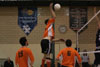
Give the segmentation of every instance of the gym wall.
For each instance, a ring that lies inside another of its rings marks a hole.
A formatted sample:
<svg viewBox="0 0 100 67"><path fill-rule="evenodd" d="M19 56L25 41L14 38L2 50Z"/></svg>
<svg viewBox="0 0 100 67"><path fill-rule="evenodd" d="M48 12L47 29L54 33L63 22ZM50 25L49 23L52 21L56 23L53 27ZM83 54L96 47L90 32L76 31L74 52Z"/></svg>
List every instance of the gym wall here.
<svg viewBox="0 0 100 67"><path fill-rule="evenodd" d="M26 36L28 40L29 42L29 47L32 51L34 55L35 59L34 67L39 67L41 63L41 60L43 56L41 52L40 43L45 27L44 20L49 17L51 17L50 14L49 8L47 7L38 7L38 20L37 25L34 29L30 34L31 35L27 36L25 34L22 30L18 25L18 8L16 7L0 7L0 58L5 58L10 57L14 62L15 60L16 51L21 47L19 43L19 38L23 36ZM68 9L68 7L61 7L63 8L59 11L56 11L57 17L55 23L55 38L60 39L58 38L71 39L73 43L73 46L75 49L76 45L76 33L72 30L69 28L69 16L67 11ZM84 43L85 39L87 42L88 42L85 37L87 36L87 31L91 31L92 29L93 34L90 35L93 36L92 41L95 41L95 36L97 28L97 24L95 19L94 21L91 21L94 23L90 23L88 26L89 29L84 31L80 36L80 39L79 37L81 44L78 46L81 47L86 48L86 44L88 47L87 48L90 49L88 48L92 49L91 48L95 49L95 42ZM60 50L63 48L65 48L65 44L61 42L55 44L55 54L56 52L55 57L59 51ZM66 33L60 33L59 31L59 27L60 25L64 25L67 26L67 30ZM93 15L93 7L88 7L88 19L92 17ZM94 46L89 47L91 45L90 44ZM92 28L90 27L93 26ZM81 37L82 34L82 38ZM84 34L84 38L83 36ZM82 39L83 37L84 39ZM85 44L84 46L83 43L84 44Z"/></svg>

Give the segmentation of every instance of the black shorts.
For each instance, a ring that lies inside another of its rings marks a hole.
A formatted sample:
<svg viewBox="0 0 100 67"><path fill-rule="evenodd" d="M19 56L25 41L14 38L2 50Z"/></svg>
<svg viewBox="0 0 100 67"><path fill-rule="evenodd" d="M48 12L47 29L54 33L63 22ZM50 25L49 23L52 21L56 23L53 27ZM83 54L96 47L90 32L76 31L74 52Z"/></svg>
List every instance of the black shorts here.
<svg viewBox="0 0 100 67"><path fill-rule="evenodd" d="M47 39L42 39L41 41L41 45L42 53L46 54L50 54L51 52L51 44L49 40Z"/></svg>

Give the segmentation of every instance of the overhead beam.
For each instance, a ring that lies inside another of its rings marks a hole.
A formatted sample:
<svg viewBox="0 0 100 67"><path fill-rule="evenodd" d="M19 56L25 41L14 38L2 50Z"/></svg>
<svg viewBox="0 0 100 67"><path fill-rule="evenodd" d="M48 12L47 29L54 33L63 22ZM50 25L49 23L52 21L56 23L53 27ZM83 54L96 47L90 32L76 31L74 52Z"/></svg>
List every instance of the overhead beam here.
<svg viewBox="0 0 100 67"><path fill-rule="evenodd" d="M45 1L39 0L35 1L0 1L0 6L47 6L52 2L59 3L63 6L100 6L100 1L63 1L65 0L59 1L55 1L47 0Z"/></svg>

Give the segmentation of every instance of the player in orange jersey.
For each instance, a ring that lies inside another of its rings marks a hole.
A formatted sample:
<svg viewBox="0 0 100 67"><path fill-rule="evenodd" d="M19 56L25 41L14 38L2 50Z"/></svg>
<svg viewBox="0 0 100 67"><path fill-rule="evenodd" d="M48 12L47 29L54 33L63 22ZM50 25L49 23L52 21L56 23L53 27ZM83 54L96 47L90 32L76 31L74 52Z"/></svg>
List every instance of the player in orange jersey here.
<svg viewBox="0 0 100 67"><path fill-rule="evenodd" d="M55 67L59 67L57 66L59 59L59 58L62 54L63 59L62 60L62 65L61 63L62 66L60 67L74 67L75 62L74 64L75 58L76 55L78 59L78 61L81 67L81 61L82 61L80 56L76 50L72 48L71 49L72 42L69 38L67 41L66 39L66 44L67 48L62 49L58 54L56 58Z"/></svg>
<svg viewBox="0 0 100 67"><path fill-rule="evenodd" d="M34 57L31 50L26 46L28 46L28 42L26 38L27 37L21 37L19 41L22 47L16 52L15 62L16 66L17 67L34 67L32 66L34 62Z"/></svg>
<svg viewBox="0 0 100 67"><path fill-rule="evenodd" d="M53 7L53 3L51 3L50 6L49 6L52 17L48 19L45 20L46 27L43 35L43 39L41 40L41 44L42 52L44 55L43 59L42 57L42 61L41 65L42 63L41 67L44 67L45 61L47 62L47 67L52 67L50 66L51 64L50 56L51 48L51 42L55 40L53 40L54 38L54 32L53 25L55 21L56 15L52 7Z"/></svg>
<svg viewBox="0 0 100 67"><path fill-rule="evenodd" d="M44 67L45 59L47 62L47 67L50 67L51 63L50 57L51 45L51 41L53 40L54 36L54 32L53 25L55 21L56 15L52 7L53 7L53 3L51 3L50 6L49 6L52 17L53 18L47 19L45 21L46 27L43 35L43 39L41 40L41 44L42 52L44 55L43 59L42 60L42 65L40 66Z"/></svg>
<svg viewBox="0 0 100 67"><path fill-rule="evenodd" d="M51 47L51 42L64 41L63 39L54 39L54 30L53 25L55 21L56 15L53 9L53 3L51 3L50 6L49 6L52 17L48 19L45 20L45 24L46 24L45 30L43 35L43 39L41 40L41 44L42 52L44 55L44 57L42 59L42 67L44 67L45 59L47 62L47 67L51 67L51 61L50 57Z"/></svg>
<svg viewBox="0 0 100 67"><path fill-rule="evenodd" d="M53 25L55 21L56 15L53 9L53 3L51 3L50 6L49 6L52 17L48 19L45 20L45 24L46 24L45 30L43 36L43 38L51 40L54 39L54 32Z"/></svg>

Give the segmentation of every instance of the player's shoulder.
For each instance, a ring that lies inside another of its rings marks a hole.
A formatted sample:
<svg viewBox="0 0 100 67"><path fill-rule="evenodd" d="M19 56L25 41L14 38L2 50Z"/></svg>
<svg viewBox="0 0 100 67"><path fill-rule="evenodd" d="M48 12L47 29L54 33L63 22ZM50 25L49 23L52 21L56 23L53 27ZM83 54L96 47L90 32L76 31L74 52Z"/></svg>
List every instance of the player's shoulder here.
<svg viewBox="0 0 100 67"><path fill-rule="evenodd" d="M22 50L25 51L29 51L31 49L27 47L22 47L20 48L19 48L17 52L22 51Z"/></svg>
<svg viewBox="0 0 100 67"><path fill-rule="evenodd" d="M24 50L28 51L32 50L30 48L26 47L25 46Z"/></svg>
<svg viewBox="0 0 100 67"><path fill-rule="evenodd" d="M64 48L62 49L60 50L63 51L64 51L68 48Z"/></svg>
<svg viewBox="0 0 100 67"><path fill-rule="evenodd" d="M74 52L76 51L74 48L70 47L70 48L67 49Z"/></svg>

